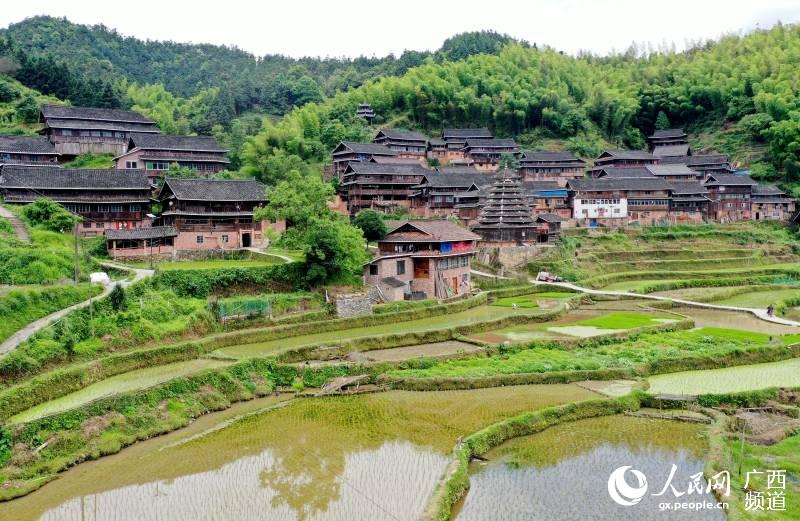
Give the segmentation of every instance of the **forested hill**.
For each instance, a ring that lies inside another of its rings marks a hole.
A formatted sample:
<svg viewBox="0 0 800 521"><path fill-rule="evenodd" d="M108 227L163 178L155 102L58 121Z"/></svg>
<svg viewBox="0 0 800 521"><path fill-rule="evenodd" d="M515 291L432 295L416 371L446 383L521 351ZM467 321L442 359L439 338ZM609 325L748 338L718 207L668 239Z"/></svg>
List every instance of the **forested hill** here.
<svg viewBox="0 0 800 521"><path fill-rule="evenodd" d="M33 59L50 59L69 68L72 73L89 78L144 84L161 84L173 95L186 98L197 96L210 87L224 89L232 113L237 114L253 110L273 114L283 114L289 109L362 84L367 80L386 75L400 75L431 57L438 59L461 59L476 53L495 53L511 41L510 37L491 32L468 33L451 38L435 53L407 51L398 57L361 57L352 59L318 58L294 59L278 55L258 57L234 47L155 41L143 41L133 37L125 37L101 25L89 26L74 24L65 19L35 16L0 31L0 38L7 38L12 46Z"/></svg>
<svg viewBox="0 0 800 521"><path fill-rule="evenodd" d="M369 101L379 116L377 124L420 128L434 133L447 126L488 126L501 136L513 136L526 147L561 146L589 158L606 146L641 148L657 124L683 126L692 133L694 148L727 152L744 167L753 167L756 177L779 181L791 188L800 180L800 66L800 25L779 25L771 29L740 36L729 36L686 52L637 56L635 52L609 57L571 57L549 49L526 48L510 43L498 55L474 55L460 61L422 64L400 77L382 78L336 96L321 104L312 103L297 109L274 126L267 126L245 149L246 165L265 165L264 156L288 153L311 163L323 160L338 139L365 137L370 133L353 117L358 103Z"/></svg>

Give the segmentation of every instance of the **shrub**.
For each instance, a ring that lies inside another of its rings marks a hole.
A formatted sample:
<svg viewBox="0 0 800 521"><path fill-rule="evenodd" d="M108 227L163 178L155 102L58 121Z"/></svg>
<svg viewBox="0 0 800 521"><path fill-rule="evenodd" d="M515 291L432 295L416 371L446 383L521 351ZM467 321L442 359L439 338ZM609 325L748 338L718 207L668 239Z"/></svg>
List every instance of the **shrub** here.
<svg viewBox="0 0 800 521"><path fill-rule="evenodd" d="M46 229L53 231L62 232L71 229L77 221L76 217L59 204L49 199L44 198L36 201L27 205L23 209L23 215L31 225L40 225Z"/></svg>

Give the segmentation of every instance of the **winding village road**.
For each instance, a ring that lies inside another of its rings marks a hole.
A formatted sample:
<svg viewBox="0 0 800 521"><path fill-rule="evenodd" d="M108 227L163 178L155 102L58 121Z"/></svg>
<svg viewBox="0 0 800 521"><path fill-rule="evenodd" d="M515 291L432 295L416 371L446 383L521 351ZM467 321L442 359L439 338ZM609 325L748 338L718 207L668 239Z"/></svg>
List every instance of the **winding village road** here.
<svg viewBox="0 0 800 521"><path fill-rule="evenodd" d="M53 324L71 312L89 306L92 301L105 297L118 285L125 287L133 283L153 275L155 271L146 269L136 269L108 262L105 262L100 265L116 269L135 272L134 278L129 280L128 279L112 282L106 285L104 289L100 294L89 299L52 313L29 324L6 339L0 346L0 356L3 356L14 349L39 331Z"/></svg>
<svg viewBox="0 0 800 521"><path fill-rule="evenodd" d="M545 282L534 280L529 280L530 284L541 285L556 286L587 294L615 296L622 296L634 298L662 301L671 301L683 305L696 307L729 311L745 312L750 313L760 319L778 324L790 326L800 327L800 322L785 319L767 314L766 309L721 305L699 302L656 295L641 294L632 292L609 290L597 290L583 287L567 282ZM490 278L509 279L509 277L499 276L476 270L470 270L473 274Z"/></svg>

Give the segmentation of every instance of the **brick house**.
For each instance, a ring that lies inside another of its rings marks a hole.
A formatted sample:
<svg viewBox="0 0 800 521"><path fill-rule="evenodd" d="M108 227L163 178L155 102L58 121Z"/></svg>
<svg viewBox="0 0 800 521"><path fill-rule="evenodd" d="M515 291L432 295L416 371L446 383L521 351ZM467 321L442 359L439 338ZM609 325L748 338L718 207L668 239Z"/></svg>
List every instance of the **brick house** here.
<svg viewBox="0 0 800 521"><path fill-rule="evenodd" d="M522 183L526 198L530 207L531 216L536 217L542 214L553 214L558 215L565 220L572 219L572 208L569 203L569 197L567 188L554 181L533 181Z"/></svg>
<svg viewBox="0 0 800 521"><path fill-rule="evenodd" d="M78 228L81 233L88 236L101 235L106 229L130 229L150 225L151 186L143 170L88 169L67 169L55 166L27 166L5 165L0 174L0 189L6 202L12 204L27 204L42 198L49 198L62 205L69 211L84 219Z"/></svg>
<svg viewBox="0 0 800 521"><path fill-rule="evenodd" d="M130 133L161 133L155 123L137 112L115 109L45 105L41 107L39 121L45 125L41 132L54 146L60 155L73 157L83 153L92 153L96 154L111 153L115 155L123 154L127 149Z"/></svg>
<svg viewBox="0 0 800 521"><path fill-rule="evenodd" d="M208 176L224 170L229 163L226 157L228 150L220 145L214 137L208 136L178 136L158 134L131 134L126 152L114 158L115 168L120 169L144 169L151 178L163 175L173 163L193 170L203 175Z"/></svg>
<svg viewBox="0 0 800 521"><path fill-rule="evenodd" d="M523 151L519 160L519 173L523 182L534 181L553 181L564 187L568 179L584 178L585 163L584 161L567 152L557 152Z"/></svg>
<svg viewBox="0 0 800 521"><path fill-rule="evenodd" d="M409 298L445 298L471 291L470 265L472 256L477 252L476 241L481 237L447 220L413 220L390 224L388 233L378 244L378 255L364 267L364 284L377 287L386 301L394 301Z"/></svg>
<svg viewBox="0 0 800 521"><path fill-rule="evenodd" d="M0 166L9 164L26 165L39 165L56 164L58 159L58 155L53 144L45 136L0 136Z"/></svg>
<svg viewBox="0 0 800 521"><path fill-rule="evenodd" d="M262 245L264 240L262 222L254 220L254 210L266 203L265 186L257 181L251 179L243 180L224 180L167 178L158 195L158 200L161 206L161 212L156 221L157 226L173 226L177 233L174 239L174 249L178 251L199 250L234 249Z"/></svg>

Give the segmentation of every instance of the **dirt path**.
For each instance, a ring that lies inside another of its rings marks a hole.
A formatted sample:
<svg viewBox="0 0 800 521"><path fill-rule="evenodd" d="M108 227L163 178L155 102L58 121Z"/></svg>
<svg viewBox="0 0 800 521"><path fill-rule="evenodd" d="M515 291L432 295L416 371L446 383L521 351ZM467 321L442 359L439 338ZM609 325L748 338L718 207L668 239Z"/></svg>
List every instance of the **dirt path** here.
<svg viewBox="0 0 800 521"><path fill-rule="evenodd" d="M67 315L71 312L88 306L94 300L103 298L109 294L117 284L126 287L133 283L153 275L153 270L139 269L134 269L109 262L105 262L100 265L114 268L119 270L134 271L136 274L132 280L124 280L108 283L100 294L87 300L55 312L32 322L9 337L0 346L0 356L4 356L39 331L53 324Z"/></svg>
<svg viewBox="0 0 800 521"><path fill-rule="evenodd" d="M30 238L24 223L15 215L4 207L0 206L0 216L8 220L15 232L19 240L30 243Z"/></svg>
<svg viewBox="0 0 800 521"><path fill-rule="evenodd" d="M293 258L280 254L267 252L254 247L246 247L245 250L250 251L254 253L275 257L282 259L286 263L290 263L295 262Z"/></svg>
<svg viewBox="0 0 800 521"><path fill-rule="evenodd" d="M720 305L673 298L659 295L642 294L624 291L606 290L597 290L583 287L567 282L544 282L533 280L529 280L530 284L541 285L556 286L586 294L595 295L620 296L660 301L669 301L687 306L728 311L734 311L750 313L762 320L788 326L800 327L800 322L785 319L767 314L765 309L734 306ZM481 276L500 279L510 279L507 277L499 276L471 269L471 273Z"/></svg>

